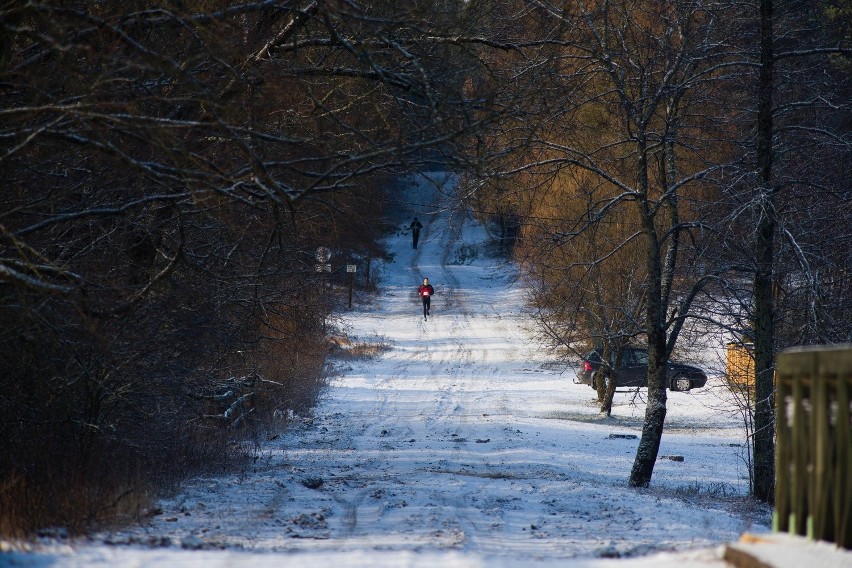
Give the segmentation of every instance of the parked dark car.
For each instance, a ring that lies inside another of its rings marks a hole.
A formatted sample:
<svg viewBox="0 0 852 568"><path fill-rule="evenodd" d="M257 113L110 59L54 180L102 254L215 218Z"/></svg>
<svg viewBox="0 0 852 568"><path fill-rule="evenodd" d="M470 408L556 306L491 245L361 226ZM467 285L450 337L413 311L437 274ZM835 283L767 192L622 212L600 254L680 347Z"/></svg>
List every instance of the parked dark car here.
<svg viewBox="0 0 852 568"><path fill-rule="evenodd" d="M646 348L627 347L624 352L622 366L619 372L616 387L647 387L647 365L648 357ZM706 384L707 376L703 370L694 366L668 361L666 365L666 386L673 391L688 391L692 389L702 387ZM593 388L597 388L597 372L601 363L601 354L600 350L594 350L583 358L581 370L577 374L577 383L589 385Z"/></svg>

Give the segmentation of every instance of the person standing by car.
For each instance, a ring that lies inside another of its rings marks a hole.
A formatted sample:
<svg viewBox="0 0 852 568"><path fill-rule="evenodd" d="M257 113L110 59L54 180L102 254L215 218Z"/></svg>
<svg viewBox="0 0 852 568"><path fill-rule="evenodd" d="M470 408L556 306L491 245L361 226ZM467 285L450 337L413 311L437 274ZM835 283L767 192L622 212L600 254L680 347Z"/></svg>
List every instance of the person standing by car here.
<svg viewBox="0 0 852 568"><path fill-rule="evenodd" d="M422 223L415 217L410 225L412 236L413 249L417 249L419 238L420 232L422 228Z"/></svg>
<svg viewBox="0 0 852 568"><path fill-rule="evenodd" d="M431 296L434 295L434 289L429 283L428 278L424 278L423 283L419 288L419 295L422 300L423 308L424 320L427 320L430 313Z"/></svg>

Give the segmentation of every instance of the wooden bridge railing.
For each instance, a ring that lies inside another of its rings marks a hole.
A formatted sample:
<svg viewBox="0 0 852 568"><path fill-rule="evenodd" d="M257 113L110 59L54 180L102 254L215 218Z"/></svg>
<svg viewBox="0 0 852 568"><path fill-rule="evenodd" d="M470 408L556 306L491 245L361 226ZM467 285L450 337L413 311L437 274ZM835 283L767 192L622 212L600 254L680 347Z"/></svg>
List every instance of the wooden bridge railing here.
<svg viewBox="0 0 852 568"><path fill-rule="evenodd" d="M776 507L773 519L773 529L835 543L847 549L852 548L852 412L852 345L835 348L812 348L791 350L778 354L776 369Z"/></svg>

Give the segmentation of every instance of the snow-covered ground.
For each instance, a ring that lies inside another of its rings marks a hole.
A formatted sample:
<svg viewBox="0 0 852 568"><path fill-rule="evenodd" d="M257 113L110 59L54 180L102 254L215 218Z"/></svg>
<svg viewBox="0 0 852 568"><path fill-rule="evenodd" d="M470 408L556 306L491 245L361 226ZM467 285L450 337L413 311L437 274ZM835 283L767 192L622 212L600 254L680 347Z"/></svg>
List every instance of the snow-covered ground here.
<svg viewBox="0 0 852 568"><path fill-rule="evenodd" d="M399 212L399 233L388 241L395 260L383 266L380 296L344 315L340 328L355 346L379 351L373 358L340 356L339 368L316 411L262 446L252 467L229 476L193 479L174 498L158 503L163 511L140 525L76 541L45 544L33 552L0 554L0 564L15 566L314 566L340 568L367 566L553 566L637 568L667 566L721 567L720 545L737 539L743 531L765 532L768 512L748 501L745 434L738 411L715 377L705 389L669 395L667 426L651 488L642 491L626 487L644 415L643 393L617 393L612 419L599 417L591 388L573 383L574 369L562 367L536 339L513 266L489 255L485 230L463 211L444 209L437 187L450 181L438 174L410 182L409 201ZM436 289L430 320L424 321L415 288L427 277ZM410 236L402 229L415 213L425 225L419 249L412 250Z"/></svg>

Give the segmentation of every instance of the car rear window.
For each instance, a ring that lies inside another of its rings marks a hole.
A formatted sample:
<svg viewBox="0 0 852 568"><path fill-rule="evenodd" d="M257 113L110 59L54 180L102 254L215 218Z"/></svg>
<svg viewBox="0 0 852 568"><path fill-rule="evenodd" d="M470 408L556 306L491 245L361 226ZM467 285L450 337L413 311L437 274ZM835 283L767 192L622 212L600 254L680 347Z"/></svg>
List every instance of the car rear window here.
<svg viewBox="0 0 852 568"><path fill-rule="evenodd" d="M584 357L584 360L592 362L597 362L599 363L601 359L600 355L597 351L593 351L589 353Z"/></svg>

